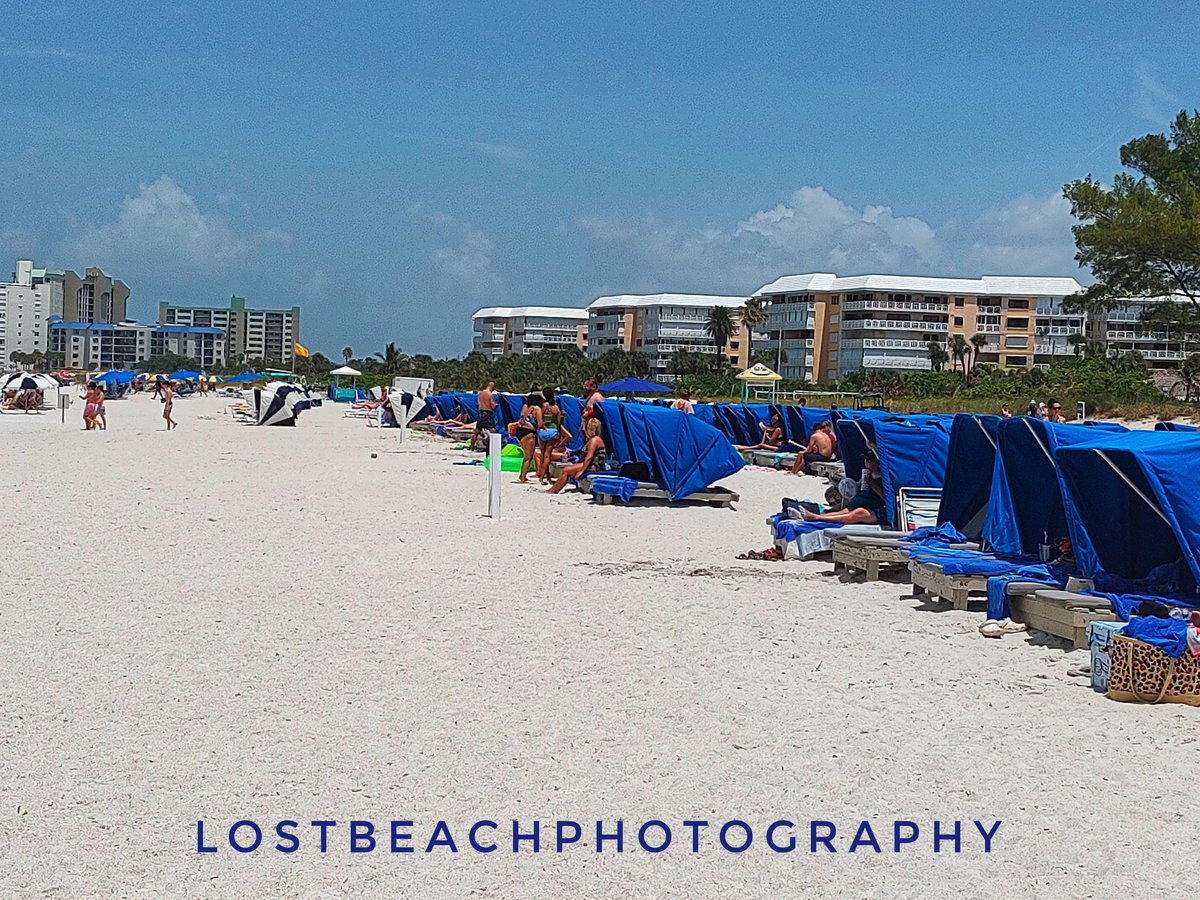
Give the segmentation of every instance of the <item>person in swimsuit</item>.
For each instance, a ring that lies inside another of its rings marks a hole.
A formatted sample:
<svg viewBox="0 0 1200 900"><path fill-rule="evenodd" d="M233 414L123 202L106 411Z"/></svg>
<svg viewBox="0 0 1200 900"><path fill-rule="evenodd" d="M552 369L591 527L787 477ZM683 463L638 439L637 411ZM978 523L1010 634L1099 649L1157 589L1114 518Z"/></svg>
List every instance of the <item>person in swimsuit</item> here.
<svg viewBox="0 0 1200 900"><path fill-rule="evenodd" d="M523 484L527 482L527 473L534 461L537 444L538 433L542 426L542 408L545 402L543 396L539 393L527 395L519 417L514 434L516 438L520 443L524 455L518 481Z"/></svg>
<svg viewBox="0 0 1200 900"><path fill-rule="evenodd" d="M481 432L495 430L495 409L496 405L494 381L489 381L483 389L477 393L478 410L479 410L474 432L470 442L473 447Z"/></svg>
<svg viewBox="0 0 1200 900"><path fill-rule="evenodd" d="M97 427L96 416L96 411L97 407L96 396L98 389L95 382L89 382L84 395L84 401L83 417L85 425L85 430L92 430Z"/></svg>
<svg viewBox="0 0 1200 900"><path fill-rule="evenodd" d="M563 412L556 402L556 391L552 388L546 388L542 393L545 403L542 409L542 425L537 435L540 454L537 470L539 481L544 485L548 480L548 469L556 449L565 445L573 436L565 426Z"/></svg>
<svg viewBox="0 0 1200 900"><path fill-rule="evenodd" d="M804 520L815 521L834 522L846 524L879 524L884 502L879 460L873 451L868 451L864 456L864 467L861 490L846 504L846 509L822 514L817 514L802 510Z"/></svg>
<svg viewBox="0 0 1200 900"><path fill-rule="evenodd" d="M781 415L777 412L771 412L769 424L760 424L760 428L763 432L761 441L757 444L737 447L738 450L753 450L760 449L772 451L779 450L784 441Z"/></svg>
<svg viewBox="0 0 1200 900"><path fill-rule="evenodd" d="M166 427L168 431L178 426L171 416L173 404L174 390L173 385L168 382L164 387L162 401L164 405L163 416L166 422Z"/></svg>
<svg viewBox="0 0 1200 900"><path fill-rule="evenodd" d="M836 454L836 439L833 433L832 423L828 420L824 420L816 425L804 452L798 454L791 470L791 474L811 474L811 465L816 462L828 462L833 460Z"/></svg>
<svg viewBox="0 0 1200 900"><path fill-rule="evenodd" d="M578 462L563 467L557 480L547 493L559 494L569 481L575 480L590 470L603 468L605 463L605 446L601 433L600 423L593 410L585 410L583 414L585 443L582 456Z"/></svg>

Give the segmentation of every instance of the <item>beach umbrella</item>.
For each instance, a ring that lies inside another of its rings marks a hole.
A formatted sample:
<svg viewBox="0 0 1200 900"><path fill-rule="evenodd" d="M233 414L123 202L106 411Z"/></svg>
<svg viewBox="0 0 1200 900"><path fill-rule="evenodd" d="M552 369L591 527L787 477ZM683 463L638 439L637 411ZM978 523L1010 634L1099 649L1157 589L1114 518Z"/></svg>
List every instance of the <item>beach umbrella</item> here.
<svg viewBox="0 0 1200 900"><path fill-rule="evenodd" d="M178 370L167 376L171 381L180 380L194 380L199 378L199 373L191 370Z"/></svg>
<svg viewBox="0 0 1200 900"><path fill-rule="evenodd" d="M671 388L658 383L633 377L628 377L603 385L599 388L602 392L631 394L640 393L655 393L672 392Z"/></svg>
<svg viewBox="0 0 1200 900"><path fill-rule="evenodd" d="M35 374L27 372L16 372L0 379L0 390L38 390L57 389L61 384L52 376L44 374Z"/></svg>

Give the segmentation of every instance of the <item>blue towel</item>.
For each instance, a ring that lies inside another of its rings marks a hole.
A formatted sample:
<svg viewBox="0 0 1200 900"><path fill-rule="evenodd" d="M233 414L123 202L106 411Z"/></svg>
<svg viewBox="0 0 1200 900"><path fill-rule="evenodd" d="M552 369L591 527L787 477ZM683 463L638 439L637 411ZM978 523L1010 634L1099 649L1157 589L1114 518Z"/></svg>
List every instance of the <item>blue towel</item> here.
<svg viewBox="0 0 1200 900"><path fill-rule="evenodd" d="M1119 617L1124 620L1129 620L1138 606L1143 602L1157 602L1169 606L1174 606L1190 608L1200 608L1200 598L1194 595L1189 597L1182 597L1163 594L1122 593L1095 590L1084 592L1090 595L1102 597L1108 600Z"/></svg>
<svg viewBox="0 0 1200 900"><path fill-rule="evenodd" d="M1006 574L997 576L989 577L987 583L987 620L1000 620L1011 616L1011 609L1007 595L1007 584L1018 581L1035 581L1043 583L1049 588L1060 588L1065 587L1065 575L1061 580L1025 577L1018 574Z"/></svg>
<svg viewBox="0 0 1200 900"><path fill-rule="evenodd" d="M947 522L935 527L929 526L918 528L911 532L908 539L915 543L927 545L941 545L966 542L967 538L954 527L952 523Z"/></svg>
<svg viewBox="0 0 1200 900"><path fill-rule="evenodd" d="M771 517L773 532L776 539L787 541L793 541L800 535L833 528L843 528L843 523L798 520L785 517L782 513L777 513Z"/></svg>
<svg viewBox="0 0 1200 900"><path fill-rule="evenodd" d="M1184 620L1167 619L1145 616L1132 617L1122 633L1126 636L1160 648L1172 658L1180 658L1187 651L1187 624Z"/></svg>
<svg viewBox="0 0 1200 900"><path fill-rule="evenodd" d="M635 480L615 475L593 475L591 479L591 490L593 494L606 494L619 497L622 501L628 503L633 496L639 483Z"/></svg>

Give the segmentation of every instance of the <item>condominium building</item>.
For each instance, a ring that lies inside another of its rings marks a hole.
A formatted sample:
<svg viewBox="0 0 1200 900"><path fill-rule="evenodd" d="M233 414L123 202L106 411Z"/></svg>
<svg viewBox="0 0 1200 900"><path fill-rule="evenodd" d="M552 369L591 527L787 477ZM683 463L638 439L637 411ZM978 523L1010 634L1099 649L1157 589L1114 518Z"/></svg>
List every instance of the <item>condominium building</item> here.
<svg viewBox="0 0 1200 900"><path fill-rule="evenodd" d="M642 352L649 357L651 374L671 375L671 357L678 351L715 355L717 348L706 329L710 312L717 307L726 307L735 313L736 327L725 349L728 364L745 368L749 364L752 340L748 329L741 321L739 312L746 302L746 297L662 293L650 295L620 295L600 297L588 305L588 356L596 358L613 349Z"/></svg>
<svg viewBox="0 0 1200 900"><path fill-rule="evenodd" d="M127 320L127 302L131 291L123 281L113 278L97 267L89 267L82 278L73 271L67 270L62 272L48 273L48 277L61 281L63 294L63 318L72 321L115 323Z"/></svg>
<svg viewBox="0 0 1200 900"><path fill-rule="evenodd" d="M61 316L63 312L63 283L44 269L35 269L30 260L18 260L11 281L0 283L0 370L7 368L13 361L13 354L44 353L48 351L48 321L53 316Z"/></svg>
<svg viewBox="0 0 1200 900"><path fill-rule="evenodd" d="M558 350L573 346L582 349L587 347L588 312L584 309L532 306L528 307L493 307L480 309L472 316L473 334L473 351L484 354L490 360L512 355L524 355L543 350Z"/></svg>
<svg viewBox="0 0 1200 900"><path fill-rule="evenodd" d="M1150 367L1158 369L1176 368L1185 357L1200 351L1200 342L1165 325L1144 321L1144 316L1157 304L1170 301L1188 303L1187 298L1159 296L1128 298L1093 322L1088 337L1102 342L1109 353L1139 352Z"/></svg>
<svg viewBox="0 0 1200 900"><path fill-rule="evenodd" d="M287 366L291 363L294 353L294 344L300 341L300 306L284 310L248 308L244 299L233 295L228 308L173 305L166 302L160 302L158 320L162 325L184 325L219 329L224 333L228 358L237 357L245 361L258 360Z"/></svg>
<svg viewBox="0 0 1200 900"><path fill-rule="evenodd" d="M223 331L215 327L171 325L150 325L129 321L116 323L65 321L56 318L49 325L50 354L56 365L71 369L88 371L133 368L153 357L171 354L187 357L205 371L226 363L226 339Z"/></svg>
<svg viewBox="0 0 1200 900"><path fill-rule="evenodd" d="M767 303L766 339L755 348L775 352L778 371L786 378L819 382L835 380L859 369L904 370L930 370L929 343L948 346L957 334L967 341L977 334L987 338L974 361L1006 368L1032 368L1073 352L1069 337L1085 333L1086 316L1063 311L1063 300L1083 289L1073 278L1045 277L986 277L971 279L878 275L840 277L826 272L785 276L761 288L753 295Z"/></svg>

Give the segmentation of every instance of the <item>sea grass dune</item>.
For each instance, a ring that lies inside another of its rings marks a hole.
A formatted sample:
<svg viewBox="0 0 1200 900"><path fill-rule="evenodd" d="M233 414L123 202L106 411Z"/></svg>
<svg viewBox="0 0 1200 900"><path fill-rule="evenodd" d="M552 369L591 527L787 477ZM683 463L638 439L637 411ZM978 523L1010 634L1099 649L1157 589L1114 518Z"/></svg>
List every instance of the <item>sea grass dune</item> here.
<svg viewBox="0 0 1200 900"><path fill-rule="evenodd" d="M84 431L77 413L0 417L0 469L5 475L0 583L0 796L0 852L6 896L735 897L1125 896L1184 895L1194 881L1184 858L1200 823L1189 789L1198 752L1192 709L1113 703L1067 672L1088 655L1036 632L988 641L979 636L980 614L915 600L906 585L839 583L825 562L739 562L736 555L771 542L764 520L785 497L821 496L823 481L748 468L723 482L741 496L736 511L696 505L600 505L571 490L555 497L505 474L502 520L487 519L486 472L441 438L369 427L331 405L305 411L294 429L240 426L215 396L176 401L177 431L164 432L160 405L144 395L109 403L107 431Z"/></svg>

